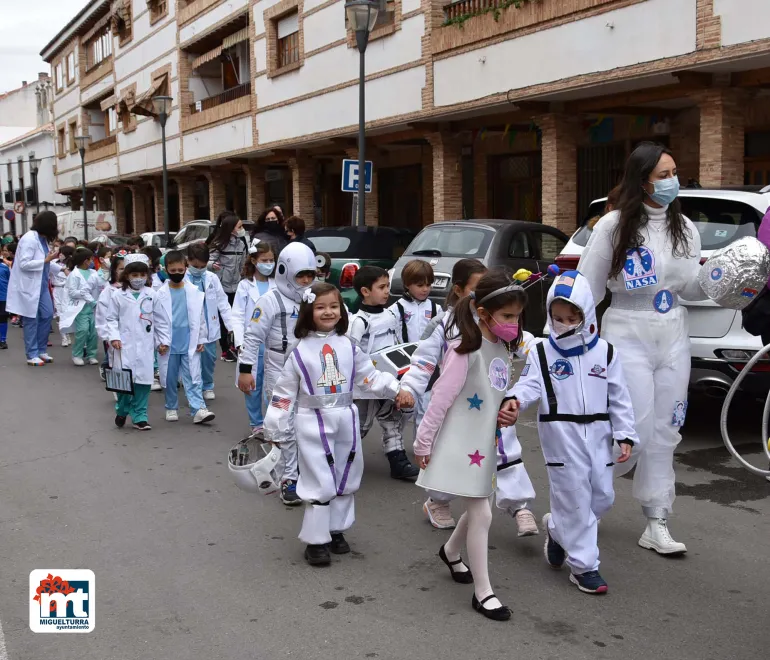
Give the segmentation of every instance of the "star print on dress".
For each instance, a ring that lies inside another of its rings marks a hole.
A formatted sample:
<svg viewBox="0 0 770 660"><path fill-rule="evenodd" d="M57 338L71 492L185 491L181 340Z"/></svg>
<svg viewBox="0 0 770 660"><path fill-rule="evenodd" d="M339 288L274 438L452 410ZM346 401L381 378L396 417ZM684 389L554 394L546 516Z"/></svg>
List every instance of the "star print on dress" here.
<svg viewBox="0 0 770 660"><path fill-rule="evenodd" d="M477 393L474 393L474 396L466 399L470 402L469 410L476 409L480 411L483 400L479 398Z"/></svg>
<svg viewBox="0 0 770 660"><path fill-rule="evenodd" d="M481 467L481 461L486 457L480 454L481 453L477 450L472 454L468 454L469 459L470 457L470 462L469 466L477 465L477 466Z"/></svg>

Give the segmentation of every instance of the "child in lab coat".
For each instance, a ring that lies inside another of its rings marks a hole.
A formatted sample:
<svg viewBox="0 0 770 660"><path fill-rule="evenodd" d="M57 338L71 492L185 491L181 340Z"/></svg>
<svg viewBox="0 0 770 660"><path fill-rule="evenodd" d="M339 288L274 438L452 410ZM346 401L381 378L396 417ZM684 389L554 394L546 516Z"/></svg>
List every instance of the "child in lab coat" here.
<svg viewBox="0 0 770 660"><path fill-rule="evenodd" d="M94 269L90 268L94 255L92 251L86 248L79 248L75 252L69 264L70 273L66 283L66 293L69 299L69 303L60 324L65 330L71 327L75 328L75 339L72 350L73 363L77 366L84 366L86 362L90 365L98 365L97 350L98 344L95 323L95 314L96 302L101 292L103 282Z"/></svg>

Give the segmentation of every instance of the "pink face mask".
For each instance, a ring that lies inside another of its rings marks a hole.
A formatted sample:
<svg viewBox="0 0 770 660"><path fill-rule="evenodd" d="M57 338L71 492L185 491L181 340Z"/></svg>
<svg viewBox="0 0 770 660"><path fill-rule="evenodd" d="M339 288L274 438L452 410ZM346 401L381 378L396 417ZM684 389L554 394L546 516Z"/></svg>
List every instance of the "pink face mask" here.
<svg viewBox="0 0 770 660"><path fill-rule="evenodd" d="M515 340L519 335L519 323L500 323L495 320L495 324L491 326L487 324L491 332L504 341L511 342Z"/></svg>

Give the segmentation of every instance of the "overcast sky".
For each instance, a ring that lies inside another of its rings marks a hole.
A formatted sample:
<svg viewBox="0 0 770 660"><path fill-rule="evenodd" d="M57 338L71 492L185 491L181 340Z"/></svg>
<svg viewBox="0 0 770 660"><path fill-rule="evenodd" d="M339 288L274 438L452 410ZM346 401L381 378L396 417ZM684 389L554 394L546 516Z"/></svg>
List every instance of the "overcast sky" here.
<svg viewBox="0 0 770 660"><path fill-rule="evenodd" d="M39 72L50 72L50 66L41 60L39 54L42 49L82 8L88 4L88 0L0 0L0 93L21 87L22 80L30 82L36 80Z"/></svg>

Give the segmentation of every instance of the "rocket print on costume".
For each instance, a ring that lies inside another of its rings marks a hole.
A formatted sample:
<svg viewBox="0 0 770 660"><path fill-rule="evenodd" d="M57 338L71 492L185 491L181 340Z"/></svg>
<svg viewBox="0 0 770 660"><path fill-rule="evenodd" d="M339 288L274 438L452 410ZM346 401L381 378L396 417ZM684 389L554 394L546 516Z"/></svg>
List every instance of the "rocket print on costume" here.
<svg viewBox="0 0 770 660"><path fill-rule="evenodd" d="M339 367L336 352L328 344L324 344L320 355L321 359L321 366L323 373L322 377L317 382L317 386L324 388L326 394L332 394L342 392L340 386L347 383L347 379L339 371Z"/></svg>

